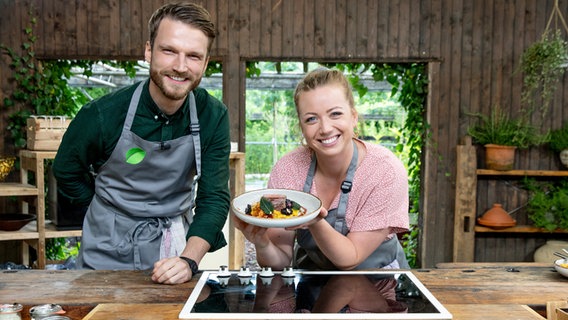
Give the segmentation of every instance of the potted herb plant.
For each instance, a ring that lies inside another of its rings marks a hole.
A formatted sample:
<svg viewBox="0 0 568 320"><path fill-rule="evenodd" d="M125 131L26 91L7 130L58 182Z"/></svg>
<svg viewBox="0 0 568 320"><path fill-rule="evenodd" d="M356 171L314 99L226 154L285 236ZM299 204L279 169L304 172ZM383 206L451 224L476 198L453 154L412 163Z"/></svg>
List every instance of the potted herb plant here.
<svg viewBox="0 0 568 320"><path fill-rule="evenodd" d="M564 180L556 182L538 183L533 179L526 179L525 186L530 195L527 205L528 216L535 226L549 231L553 231L557 229L561 229L568 230L568 181Z"/></svg>
<svg viewBox="0 0 568 320"><path fill-rule="evenodd" d="M468 133L472 138L475 143L485 146L485 153L486 165L488 169L497 170L510 170L513 168L515 153L516 149L526 149L532 146L540 145L545 141L544 138L535 127L522 118L512 118L498 106L493 108L489 116L477 113L471 115L479 118L480 122L468 129Z"/></svg>
<svg viewBox="0 0 568 320"><path fill-rule="evenodd" d="M553 151L559 154L560 159L563 165L568 168L568 121L561 128L551 131L549 136L548 147Z"/></svg>

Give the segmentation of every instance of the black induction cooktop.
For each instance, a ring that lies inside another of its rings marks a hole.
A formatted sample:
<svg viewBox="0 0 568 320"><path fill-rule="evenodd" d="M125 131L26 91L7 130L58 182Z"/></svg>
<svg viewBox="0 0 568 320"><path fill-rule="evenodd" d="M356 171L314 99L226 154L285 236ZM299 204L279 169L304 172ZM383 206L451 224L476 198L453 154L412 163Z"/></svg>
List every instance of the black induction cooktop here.
<svg viewBox="0 0 568 320"><path fill-rule="evenodd" d="M362 271L309 271L286 269L282 272L274 272L269 268L251 272L247 269L242 268L238 271L229 271L223 266L217 271L204 271L179 315L179 319L453 319L451 315L410 271L392 270Z"/></svg>

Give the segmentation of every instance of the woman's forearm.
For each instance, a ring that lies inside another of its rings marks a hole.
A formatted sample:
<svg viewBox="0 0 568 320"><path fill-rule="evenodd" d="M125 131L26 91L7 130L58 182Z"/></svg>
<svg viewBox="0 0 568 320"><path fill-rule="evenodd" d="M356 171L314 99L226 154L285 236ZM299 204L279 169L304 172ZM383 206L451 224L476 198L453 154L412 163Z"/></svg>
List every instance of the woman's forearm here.
<svg viewBox="0 0 568 320"><path fill-rule="evenodd" d="M362 262L385 240L389 233L388 228L374 231L349 233L348 235L343 235L335 230L332 226L324 221L322 221L310 226L310 231L315 241L322 252L338 269L345 270L350 270L354 268Z"/></svg>
<svg viewBox="0 0 568 320"><path fill-rule="evenodd" d="M270 242L264 244L262 247L257 245L256 248L256 256L259 266L264 267L270 267L274 270L282 270L286 267L291 265L292 257L287 254L280 248L270 241Z"/></svg>

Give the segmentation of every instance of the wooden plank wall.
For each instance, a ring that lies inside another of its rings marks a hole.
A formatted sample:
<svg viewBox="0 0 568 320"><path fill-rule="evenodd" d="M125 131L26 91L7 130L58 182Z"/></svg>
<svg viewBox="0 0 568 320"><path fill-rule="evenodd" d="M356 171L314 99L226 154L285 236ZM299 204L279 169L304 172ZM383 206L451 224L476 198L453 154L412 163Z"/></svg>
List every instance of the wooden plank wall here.
<svg viewBox="0 0 568 320"><path fill-rule="evenodd" d="M431 126L431 140L424 152L422 215L419 261L426 267L452 260L452 251L456 145L465 134L472 120L466 112L488 112L497 103L515 114L520 106L521 75L513 73L523 49L542 34L555 0L421 0L202 0L197 2L209 9L219 29L219 35L213 48L212 56L224 62L224 99L231 111L231 127L233 138L244 145L244 64L246 60L320 61L421 62L428 63L430 84L426 118ZM35 5L39 17L36 32L38 39L35 50L40 58L51 59L142 59L144 42L147 38L146 23L151 13L165 0L95 0L0 0L0 43L17 48L24 40L22 30L29 20L29 4ZM557 128L568 119L568 109L562 106L568 102L568 82L564 76L549 115L544 118L546 128ZM535 151L524 152L516 166L529 169L552 169L559 164ZM12 90L7 56L3 55L0 64L0 99ZM490 240L486 249L497 253L511 246ZM568 1L560 1L561 12L568 13ZM7 154L12 150L5 138L1 148ZM10 110L2 110L4 120ZM479 210L489 205L480 203ZM525 247L521 239L516 245Z"/></svg>

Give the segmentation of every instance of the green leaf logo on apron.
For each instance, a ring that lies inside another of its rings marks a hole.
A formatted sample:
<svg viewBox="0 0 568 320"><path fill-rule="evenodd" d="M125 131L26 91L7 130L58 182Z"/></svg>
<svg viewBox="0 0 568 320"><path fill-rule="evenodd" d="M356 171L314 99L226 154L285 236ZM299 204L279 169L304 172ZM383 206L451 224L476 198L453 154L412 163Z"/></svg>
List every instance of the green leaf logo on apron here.
<svg viewBox="0 0 568 320"><path fill-rule="evenodd" d="M130 164L135 165L141 162L144 158L146 154L147 153L143 150L139 148L132 148L126 152L126 162Z"/></svg>

